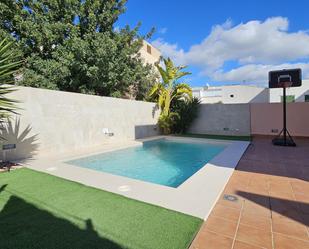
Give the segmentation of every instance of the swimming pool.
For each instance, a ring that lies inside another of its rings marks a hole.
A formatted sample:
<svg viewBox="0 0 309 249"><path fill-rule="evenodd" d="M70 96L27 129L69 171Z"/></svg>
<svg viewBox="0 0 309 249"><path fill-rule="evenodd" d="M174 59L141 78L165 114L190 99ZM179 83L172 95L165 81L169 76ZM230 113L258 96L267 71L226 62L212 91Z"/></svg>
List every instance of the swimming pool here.
<svg viewBox="0 0 309 249"><path fill-rule="evenodd" d="M67 163L77 166L91 169L103 172L135 179L171 187L176 188L179 186L209 162L213 158L226 148L226 144L218 143L209 143L197 141L191 141L172 139L159 139L145 142L142 145L105 153L69 161Z"/></svg>

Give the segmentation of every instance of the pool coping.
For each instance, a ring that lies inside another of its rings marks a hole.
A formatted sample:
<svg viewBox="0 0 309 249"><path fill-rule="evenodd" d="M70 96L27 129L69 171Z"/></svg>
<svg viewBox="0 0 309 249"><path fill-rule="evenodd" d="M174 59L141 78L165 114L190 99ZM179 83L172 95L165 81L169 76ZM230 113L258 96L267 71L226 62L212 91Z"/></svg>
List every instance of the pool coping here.
<svg viewBox="0 0 309 249"><path fill-rule="evenodd" d="M57 158L41 158L27 162L26 167L70 180L89 186L125 196L134 199L166 208L194 216L198 217L205 220L208 216L221 193L250 142L246 141L232 141L198 138L179 137L169 136L157 136L116 145L106 145L93 151L88 151L84 154L69 154L61 156ZM126 148L139 145L143 142L162 138L174 140L196 141L210 143L222 143L227 145L225 149L217 155L198 171L178 187L174 188L116 175L76 166L66 163L68 161L97 154Z"/></svg>

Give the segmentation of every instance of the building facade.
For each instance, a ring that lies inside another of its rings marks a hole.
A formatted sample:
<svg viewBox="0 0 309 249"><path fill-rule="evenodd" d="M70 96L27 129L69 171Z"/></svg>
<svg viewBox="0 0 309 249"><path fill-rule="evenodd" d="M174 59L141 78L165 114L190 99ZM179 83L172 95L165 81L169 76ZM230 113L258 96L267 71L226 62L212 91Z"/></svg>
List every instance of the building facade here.
<svg viewBox="0 0 309 249"><path fill-rule="evenodd" d="M140 50L140 54L143 59L144 59L145 63L151 64L153 65L160 60L162 54L161 54L160 50L159 50L146 41L144 39L142 48Z"/></svg>
<svg viewBox="0 0 309 249"><path fill-rule="evenodd" d="M247 85L225 85L221 86L216 86L196 87L192 88L193 92L193 95L201 100L201 103L208 104L220 103L227 104L255 103L279 103L283 101L283 90L280 88L276 89L272 89L255 86ZM298 87L288 88L286 91L287 98L287 102L309 102L309 80L302 80L302 86Z"/></svg>
<svg viewBox="0 0 309 249"><path fill-rule="evenodd" d="M231 104L248 103L262 103L269 102L269 93L267 88L245 85L225 85L223 86L212 86L193 88L193 95L201 100L202 103L214 104L215 103Z"/></svg>
<svg viewBox="0 0 309 249"><path fill-rule="evenodd" d="M302 86L298 87L287 88L286 91L287 98L287 102L309 102L309 79L302 81ZM269 89L270 101L272 103L282 102L283 92L283 90L279 88L277 89Z"/></svg>

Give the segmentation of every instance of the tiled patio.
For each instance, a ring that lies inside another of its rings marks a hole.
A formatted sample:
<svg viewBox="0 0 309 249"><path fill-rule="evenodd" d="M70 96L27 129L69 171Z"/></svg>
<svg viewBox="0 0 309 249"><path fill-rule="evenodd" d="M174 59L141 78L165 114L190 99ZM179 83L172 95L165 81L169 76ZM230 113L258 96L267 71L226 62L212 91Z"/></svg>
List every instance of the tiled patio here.
<svg viewBox="0 0 309 249"><path fill-rule="evenodd" d="M296 140L297 148L272 146L269 138L255 138L242 158L227 185L222 195L216 204L212 212L193 242L190 249L259 249L263 248L272 249L309 249L309 140L301 139ZM222 197L227 194L237 196L239 200L235 202L227 201Z"/></svg>

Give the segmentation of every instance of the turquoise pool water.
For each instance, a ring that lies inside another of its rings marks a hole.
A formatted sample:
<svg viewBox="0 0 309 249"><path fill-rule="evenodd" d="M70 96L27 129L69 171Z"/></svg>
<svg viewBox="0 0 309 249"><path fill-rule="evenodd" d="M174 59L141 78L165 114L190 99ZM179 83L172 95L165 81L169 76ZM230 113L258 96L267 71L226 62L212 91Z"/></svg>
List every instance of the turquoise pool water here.
<svg viewBox="0 0 309 249"><path fill-rule="evenodd" d="M181 140L160 139L147 142L144 142L142 146L137 146L110 152L104 153L67 162L67 163L82 167L135 179L176 188L180 185L205 165L209 161L224 149L227 146L223 144L214 144L202 142L185 142Z"/></svg>

